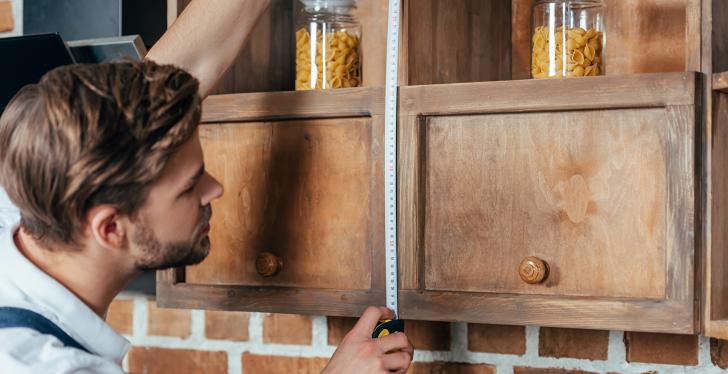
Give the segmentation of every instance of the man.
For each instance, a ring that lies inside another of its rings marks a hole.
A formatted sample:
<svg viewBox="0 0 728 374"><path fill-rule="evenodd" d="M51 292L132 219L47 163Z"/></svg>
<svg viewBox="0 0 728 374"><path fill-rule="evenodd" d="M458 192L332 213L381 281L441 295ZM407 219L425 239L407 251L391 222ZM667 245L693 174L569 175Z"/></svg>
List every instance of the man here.
<svg viewBox="0 0 728 374"><path fill-rule="evenodd" d="M210 251L209 230L210 202L222 196L222 186L205 169L197 128L200 118L201 102L237 54L267 1L258 0L195 0L149 54L149 61L63 67L46 74L38 84L27 86L16 95L0 118L0 183L8 194L0 194L0 373L118 373L129 344L103 321L111 301L139 271L200 263ZM414 351L404 333L373 340L370 336L378 320L393 317L389 309L370 307L335 352L325 371L331 373L367 373L406 372Z"/></svg>

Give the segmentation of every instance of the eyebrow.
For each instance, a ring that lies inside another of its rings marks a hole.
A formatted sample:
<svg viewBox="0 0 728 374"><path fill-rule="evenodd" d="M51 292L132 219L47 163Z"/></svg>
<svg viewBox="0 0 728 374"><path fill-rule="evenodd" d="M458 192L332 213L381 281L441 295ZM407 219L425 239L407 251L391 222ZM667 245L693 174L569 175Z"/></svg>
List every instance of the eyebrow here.
<svg viewBox="0 0 728 374"><path fill-rule="evenodd" d="M197 171L187 182L184 186L184 188L180 191L180 195L182 194L190 188L198 183L199 179L201 178L205 171L205 166L206 165L202 164Z"/></svg>

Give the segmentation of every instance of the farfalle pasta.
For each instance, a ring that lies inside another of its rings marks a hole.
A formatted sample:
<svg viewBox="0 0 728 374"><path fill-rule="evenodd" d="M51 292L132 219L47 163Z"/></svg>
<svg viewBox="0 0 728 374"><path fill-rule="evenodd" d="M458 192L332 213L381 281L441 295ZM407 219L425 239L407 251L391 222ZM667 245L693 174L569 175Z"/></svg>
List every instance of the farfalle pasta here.
<svg viewBox="0 0 728 374"><path fill-rule="evenodd" d="M602 75L604 71L603 60L603 33L593 28L587 30L577 27L571 28L560 26L553 30L547 26L539 26L535 28L532 43L533 47L532 54L532 77L537 79L543 78L595 76Z"/></svg>
<svg viewBox="0 0 728 374"><path fill-rule="evenodd" d="M342 31L328 32L324 34L320 30L316 34L316 39L312 48L311 34L303 28L296 31L296 77L295 90L302 90L357 87L361 85L361 72L359 48L360 39L357 35Z"/></svg>

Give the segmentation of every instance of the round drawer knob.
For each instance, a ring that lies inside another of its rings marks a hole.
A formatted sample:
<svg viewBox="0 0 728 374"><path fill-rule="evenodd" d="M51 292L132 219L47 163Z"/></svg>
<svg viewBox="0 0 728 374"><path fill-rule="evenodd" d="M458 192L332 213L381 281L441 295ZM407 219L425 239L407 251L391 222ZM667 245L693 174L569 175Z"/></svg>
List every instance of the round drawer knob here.
<svg viewBox="0 0 728 374"><path fill-rule="evenodd" d="M256 262L256 267L257 273L261 276L265 277L269 277L273 276L277 274L281 271L283 267L283 263L282 258L270 252L263 252L258 255Z"/></svg>
<svg viewBox="0 0 728 374"><path fill-rule="evenodd" d="M543 282L548 277L549 269L548 264L544 261L536 257L526 257L521 263L519 267L519 275L523 281L529 284L537 284Z"/></svg>

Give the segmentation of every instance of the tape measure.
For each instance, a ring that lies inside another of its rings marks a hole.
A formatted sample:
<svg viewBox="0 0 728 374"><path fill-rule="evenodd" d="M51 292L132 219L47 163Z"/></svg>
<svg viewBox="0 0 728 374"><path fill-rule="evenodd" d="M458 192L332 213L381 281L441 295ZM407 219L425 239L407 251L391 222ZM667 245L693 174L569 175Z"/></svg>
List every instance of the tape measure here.
<svg viewBox="0 0 728 374"><path fill-rule="evenodd" d="M385 88L385 137L384 146L385 154L384 171L385 189L385 264L386 306L395 312L395 318L399 317L398 306L397 224L397 116L398 94L398 63L400 19L400 0L389 0L388 19ZM391 332L404 330L404 322L399 320L382 321L375 331L374 337L378 338L383 331Z"/></svg>
<svg viewBox="0 0 728 374"><path fill-rule="evenodd" d="M395 332L404 332L404 320L386 320L381 322L375 329L372 335L373 338L381 338L385 336L389 335Z"/></svg>

